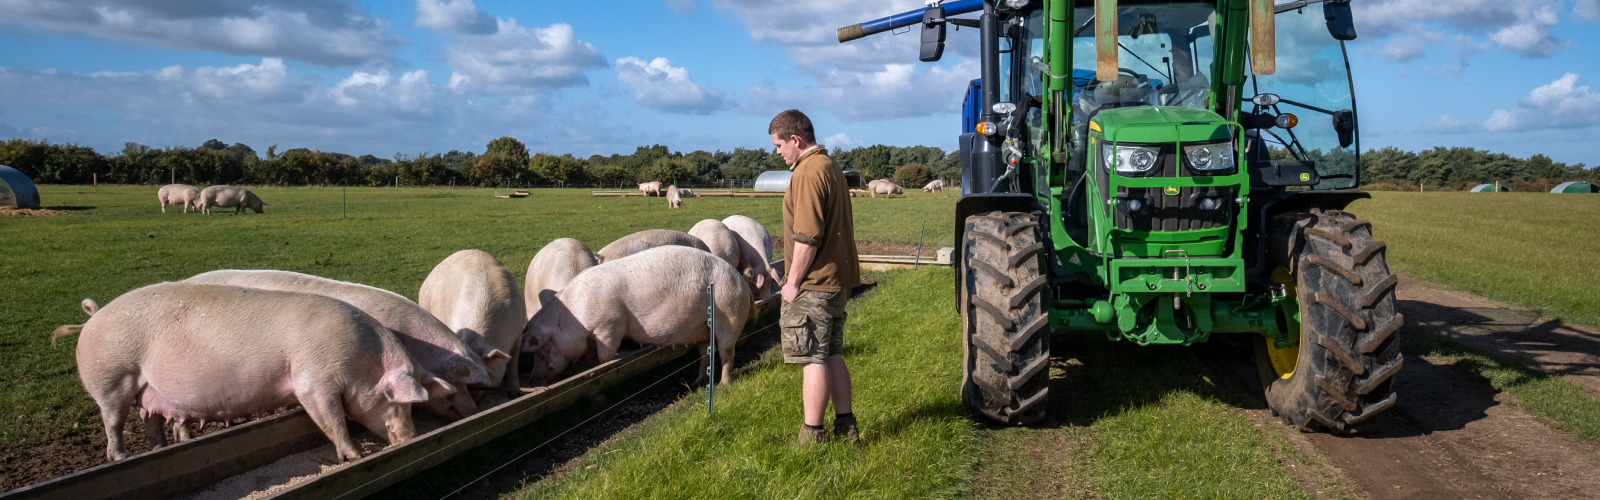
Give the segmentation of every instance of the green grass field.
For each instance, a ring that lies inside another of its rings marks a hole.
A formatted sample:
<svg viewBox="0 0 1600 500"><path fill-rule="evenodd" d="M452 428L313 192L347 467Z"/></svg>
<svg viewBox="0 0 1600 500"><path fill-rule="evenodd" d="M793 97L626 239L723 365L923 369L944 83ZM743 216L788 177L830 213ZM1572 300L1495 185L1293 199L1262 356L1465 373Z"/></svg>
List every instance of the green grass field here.
<svg viewBox="0 0 1600 500"><path fill-rule="evenodd" d="M585 455L568 471L516 492L516 496L577 498L802 497L1301 498L1305 493L1284 469L1284 445L1258 430L1237 409L1261 406L1259 397L1224 381L1246 358L1233 359L1179 347L1142 347L1078 335L1058 344L1059 422L1047 427L995 428L973 421L958 403L959 322L950 305L951 271L933 267L917 272L872 273L880 286L852 305L848 350L855 376L857 409L871 445L858 450L839 444L804 450L793 445L798 418L798 372L769 353L750 373L718 393L718 414L707 419L698 393ZM617 237L648 228L688 229L695 221L738 213L754 217L775 233L781 224L779 199L688 199L683 210L667 210L662 199L592 197L587 190L538 190L528 199L496 199L491 190L351 189L347 218L338 188L267 188L256 190L268 203L267 213L238 216L159 213L150 187L41 186L45 205L67 212L51 217L0 216L0 277L10 286L0 291L7 315L0 323L1 377L10 381L0 393L0 458L25 451L29 445L74 431L74 423L98 430L98 414L76 378L71 338L52 348L47 336L56 326L84 321L76 303L87 296L103 304L132 288L222 268L286 269L378 286L412 297L432 266L457 249L480 248L500 258L519 278L535 252L552 239L571 236L596 249ZM1595 234L1582 223L1600 218L1600 200L1581 196L1461 193L1375 193L1376 200L1358 202L1349 209L1372 223L1395 271L1530 308L1576 323L1600 324L1600 311L1580 284L1600 280ZM1600 409L1580 390L1489 355L1441 340L1408 343L1519 396L1527 410L1587 439L1594 439ZM915 244L924 219L931 249L951 244L955 195L911 193L904 199L855 199L858 240Z"/></svg>
<svg viewBox="0 0 1600 500"><path fill-rule="evenodd" d="M1539 310L1544 316L1558 318L1568 322L1600 327L1600 305L1593 288L1600 278L1600 236L1596 221L1600 221L1600 196L1538 193L1430 193L1374 192L1374 199L1357 201L1348 210L1372 222L1376 238L1387 242L1387 257L1392 271L1440 283L1490 299Z"/></svg>
<svg viewBox="0 0 1600 500"><path fill-rule="evenodd" d="M231 209L210 215L184 214L174 205L162 214L152 186L73 186L40 185L43 204L65 213L48 217L0 216L0 283L0 301L6 313L0 324L0 347L4 353L0 379L9 380L0 391L0 456L67 432L76 424L98 429L98 412L78 381L74 367L74 341L66 338L58 347L50 347L48 333L61 324L81 324L86 318L76 304L85 297L103 304L133 288L219 269L282 269L372 285L413 298L432 267L456 250L476 248L497 256L520 280L536 251L553 239L572 237L597 250L616 238L644 229L665 228L687 231L696 221L738 214L753 217L781 236L781 201L777 198L704 197L686 200L682 210L668 210L664 199L593 197L588 190L537 190L527 199L494 199L492 190L289 188L254 189L268 203L265 214L232 215ZM954 196L914 192L901 199L857 199L858 239L915 244L923 214L946 214L928 225L929 241L951 241Z"/></svg>

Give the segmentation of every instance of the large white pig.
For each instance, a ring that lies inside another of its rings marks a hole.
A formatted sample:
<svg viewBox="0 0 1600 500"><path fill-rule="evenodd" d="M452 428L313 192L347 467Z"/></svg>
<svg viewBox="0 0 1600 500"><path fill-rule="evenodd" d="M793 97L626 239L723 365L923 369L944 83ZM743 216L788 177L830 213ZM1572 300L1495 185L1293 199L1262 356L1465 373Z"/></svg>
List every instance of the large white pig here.
<svg viewBox="0 0 1600 500"><path fill-rule="evenodd" d="M618 259L641 252L648 249L664 246L679 246L692 247L705 251L709 251L707 245L701 240L683 232L663 229L651 229L634 233L614 241L596 252L596 257L600 263Z"/></svg>
<svg viewBox="0 0 1600 500"><path fill-rule="evenodd" d="M205 284L161 283L130 291L98 310L92 301L84 300L83 309L92 316L85 324L59 327L51 337L81 333L76 350L77 366L84 386L100 408L107 438L107 459L115 461L126 457L122 444L122 429L134 402L145 410L145 430L153 447L165 446L164 422L221 421L269 413L280 407L301 406L335 446L340 461L360 458L360 452L349 436L346 419L355 420L395 445L415 437L410 405L454 391L450 384L418 367L398 339L371 316L342 301L318 295Z"/></svg>
<svg viewBox="0 0 1600 500"><path fill-rule="evenodd" d="M489 386L497 386L509 392L517 392L520 388L517 371L520 355L521 332L527 318L522 292L514 277L496 258L480 250L463 250L452 254L434 268L422 284L418 297L418 303L464 339L471 339L468 345L489 346L510 354L509 359L486 360L489 373Z"/></svg>
<svg viewBox="0 0 1600 500"><path fill-rule="evenodd" d="M929 193L937 191L941 192L945 188L945 184L943 180L937 179L928 183L922 190Z"/></svg>
<svg viewBox="0 0 1600 500"><path fill-rule="evenodd" d="M773 242L766 228L753 219L742 215L734 215L723 219L722 223L735 233L740 247L741 257L740 271L751 285L755 299L762 299L771 295L772 291L767 278L771 279L771 283L781 283L781 272L776 268L771 267L773 251Z"/></svg>
<svg viewBox="0 0 1600 500"><path fill-rule="evenodd" d="M741 253L736 234L719 220L713 219L705 219L693 226L688 234L701 240L706 246L709 252L726 261L737 269L741 264Z"/></svg>
<svg viewBox="0 0 1600 500"><path fill-rule="evenodd" d="M268 290L315 294L330 297L350 304L370 315L399 337L409 354L424 369L451 383L457 391L447 396L429 401L422 406L433 413L451 419L460 419L476 413L478 409L467 391L467 386L482 386L492 384L485 362L509 359L507 352L491 347L481 347L483 354L469 346L464 339L416 303L396 293L370 286L334 280L295 272L272 270L219 270L200 274L185 280L186 283L229 285Z"/></svg>
<svg viewBox="0 0 1600 500"><path fill-rule="evenodd" d="M526 313L529 319L548 301L582 271L599 264L595 254L579 241L571 238L563 238L553 241L540 249L530 262L524 280L524 297Z"/></svg>
<svg viewBox="0 0 1600 500"><path fill-rule="evenodd" d="M904 191L902 187L888 180L879 180L869 185L869 190L874 198L879 194L890 195L902 195Z"/></svg>
<svg viewBox="0 0 1600 500"><path fill-rule="evenodd" d="M651 181L653 182L639 183L638 185L641 192L646 196L661 196L661 181Z"/></svg>
<svg viewBox="0 0 1600 500"><path fill-rule="evenodd" d="M262 213L265 203L253 193L245 189L232 186L216 185L202 189L194 202L194 206L209 216L211 207L236 208L236 213L243 213L247 207L257 213Z"/></svg>
<svg viewBox="0 0 1600 500"><path fill-rule="evenodd" d="M751 310L752 297L739 272L725 261L703 250L679 246L664 246L602 264L581 273L532 319L524 332L525 349L530 351L534 384L544 386L569 369L587 369L589 363L602 363L614 359L623 339L658 346L697 344L703 349L709 342L707 309L711 302L706 290L708 284L716 285L715 326L722 385L730 382L735 343ZM709 359L702 358L699 384L705 381Z"/></svg>
<svg viewBox="0 0 1600 500"><path fill-rule="evenodd" d="M667 189L668 207L674 209L681 208L682 198L682 191L678 189L674 184Z"/></svg>
<svg viewBox="0 0 1600 500"><path fill-rule="evenodd" d="M199 196L200 190L193 186L176 184L162 185L158 191L158 199L161 204L162 213L166 213L166 206L170 204L175 205L182 205L185 214Z"/></svg>

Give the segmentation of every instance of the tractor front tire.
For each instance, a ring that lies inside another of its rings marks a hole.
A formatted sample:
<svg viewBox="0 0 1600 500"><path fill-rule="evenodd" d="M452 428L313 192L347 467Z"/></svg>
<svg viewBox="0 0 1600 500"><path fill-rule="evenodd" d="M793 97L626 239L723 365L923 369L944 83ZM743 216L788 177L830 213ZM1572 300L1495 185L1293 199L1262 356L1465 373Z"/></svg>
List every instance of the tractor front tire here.
<svg viewBox="0 0 1600 500"><path fill-rule="evenodd" d="M1342 211L1314 209L1308 212L1279 217L1275 232L1287 254L1299 305L1300 339L1296 359L1284 364L1280 350L1279 367L1274 368L1267 344L1274 341L1265 337L1257 347L1257 358L1266 383L1266 399L1271 409L1286 423L1304 431L1347 432L1397 403L1397 394L1393 389L1394 377L1403 364L1396 336L1404 318L1396 309L1394 290L1399 277L1390 273L1385 260L1384 243L1372 239L1371 224Z"/></svg>
<svg viewBox="0 0 1600 500"><path fill-rule="evenodd" d="M1002 424L1022 425L1045 419L1050 359L1048 316L1046 308L1047 278L1041 274L1039 256L1044 249L1037 236L1038 223L1031 214L995 211L966 218L964 234L965 243L960 274L964 325L962 400L971 411Z"/></svg>

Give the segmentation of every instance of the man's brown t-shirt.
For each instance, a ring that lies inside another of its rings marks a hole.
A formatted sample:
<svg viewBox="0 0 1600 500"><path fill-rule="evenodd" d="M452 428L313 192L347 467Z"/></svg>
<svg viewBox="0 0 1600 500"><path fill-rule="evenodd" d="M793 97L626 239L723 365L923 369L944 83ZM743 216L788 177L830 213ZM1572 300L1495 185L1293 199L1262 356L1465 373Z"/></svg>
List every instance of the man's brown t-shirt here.
<svg viewBox="0 0 1600 500"><path fill-rule="evenodd" d="M853 227L853 214L849 190L843 172L821 147L803 153L794 168L783 202L785 259L791 259L794 254L794 241L817 247L818 251L814 261L799 284L801 289L828 292L848 291L860 284L859 265Z"/></svg>

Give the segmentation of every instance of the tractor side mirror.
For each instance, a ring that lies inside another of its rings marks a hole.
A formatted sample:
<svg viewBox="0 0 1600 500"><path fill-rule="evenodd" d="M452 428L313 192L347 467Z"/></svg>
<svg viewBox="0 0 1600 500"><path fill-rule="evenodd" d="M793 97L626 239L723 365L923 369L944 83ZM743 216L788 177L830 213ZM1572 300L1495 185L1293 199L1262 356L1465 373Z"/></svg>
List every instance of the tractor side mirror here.
<svg viewBox="0 0 1600 500"><path fill-rule="evenodd" d="M1328 30L1331 36L1337 40L1346 41L1353 40L1358 37L1354 27L1352 11L1349 4L1350 0L1325 0L1323 4L1325 17Z"/></svg>
<svg viewBox="0 0 1600 500"><path fill-rule="evenodd" d="M1352 110L1344 109L1336 111L1332 116L1333 125L1338 137L1341 148L1349 147L1354 141L1354 132L1356 125L1355 113Z"/></svg>
<svg viewBox="0 0 1600 500"><path fill-rule="evenodd" d="M943 7L939 6L928 7L924 12L922 23L920 52L919 59L924 62L932 62L940 60L944 47L946 35L946 28Z"/></svg>

